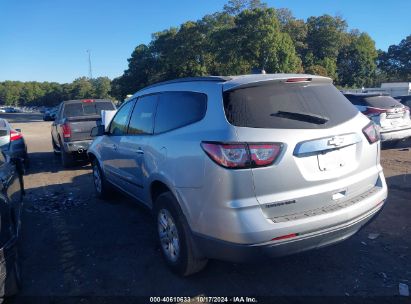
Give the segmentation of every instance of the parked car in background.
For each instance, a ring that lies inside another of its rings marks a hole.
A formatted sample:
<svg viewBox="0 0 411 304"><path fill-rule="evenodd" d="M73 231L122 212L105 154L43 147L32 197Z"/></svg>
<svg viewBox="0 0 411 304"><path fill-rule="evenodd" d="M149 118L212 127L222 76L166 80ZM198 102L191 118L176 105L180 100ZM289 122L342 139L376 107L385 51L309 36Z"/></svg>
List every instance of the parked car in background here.
<svg viewBox="0 0 411 304"><path fill-rule="evenodd" d="M96 138L87 152L92 162L94 184L97 195L103 198L110 195L112 185L153 209L155 225L162 254L171 269L182 275L188 275L202 269L209 258L236 261L259 260L264 256L282 256L330 245L349 238L379 213L387 197L387 187L379 159L380 141L375 125L355 108L332 84L331 79L319 76L292 74L270 74L227 77L206 77L182 79L153 85L138 92L122 105L107 127L101 126L93 128L92 133Z"/></svg>
<svg viewBox="0 0 411 304"><path fill-rule="evenodd" d="M115 110L115 106L111 100L99 99L83 99L81 100L75 100L63 101L58 107L54 122L51 127L51 136L53 148L55 153L60 155L62 164L65 168L73 165L76 160L83 159L87 157L86 153L88 148L92 141L90 134L92 128L101 124L101 110Z"/></svg>
<svg viewBox="0 0 411 304"><path fill-rule="evenodd" d="M54 109L46 111L43 115L43 120L46 121L54 121L57 113L57 109Z"/></svg>
<svg viewBox="0 0 411 304"><path fill-rule="evenodd" d="M24 193L24 187L22 173L22 168L23 164L19 158L13 158L0 151L0 178L3 182L0 185L0 216L1 220L0 239L0 297L4 297L11 296L17 293L20 285L20 269L17 245L21 223L22 200Z"/></svg>
<svg viewBox="0 0 411 304"><path fill-rule="evenodd" d="M15 108L11 107L2 107L1 109L0 107L0 112L5 113L14 113L18 112Z"/></svg>
<svg viewBox="0 0 411 304"><path fill-rule="evenodd" d="M0 119L0 149L9 156L13 158L21 158L24 163L26 169L29 165L29 157L27 151L27 146L22 133L20 129L14 129L6 119Z"/></svg>
<svg viewBox="0 0 411 304"><path fill-rule="evenodd" d="M44 106L42 106L38 108L38 111L43 114L48 110L49 110L49 108Z"/></svg>
<svg viewBox="0 0 411 304"><path fill-rule="evenodd" d="M344 93L345 97L365 115L375 123L381 137L381 141L391 141L391 144L394 144L401 140L411 137L411 130L410 109L399 102L390 96L385 94L375 93Z"/></svg>
<svg viewBox="0 0 411 304"><path fill-rule="evenodd" d="M407 95L403 96L397 96L393 98L397 100L400 102L405 106L409 108L411 108L411 95Z"/></svg>

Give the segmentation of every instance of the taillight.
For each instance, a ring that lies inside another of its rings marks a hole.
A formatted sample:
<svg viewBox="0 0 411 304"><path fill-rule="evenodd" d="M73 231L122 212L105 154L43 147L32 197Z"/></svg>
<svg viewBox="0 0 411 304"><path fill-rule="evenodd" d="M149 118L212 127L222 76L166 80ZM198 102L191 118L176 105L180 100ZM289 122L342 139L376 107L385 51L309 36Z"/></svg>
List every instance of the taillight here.
<svg viewBox="0 0 411 304"><path fill-rule="evenodd" d="M379 115L383 113L385 113L388 111L385 109L375 108L371 107L367 107L367 109L363 112L361 112L365 115L370 116L375 116Z"/></svg>
<svg viewBox="0 0 411 304"><path fill-rule="evenodd" d="M82 102L85 103L91 103L95 101L94 99L83 99Z"/></svg>
<svg viewBox="0 0 411 304"><path fill-rule="evenodd" d="M312 78L290 78L286 80L286 83L293 83L304 82L308 82L312 81Z"/></svg>
<svg viewBox="0 0 411 304"><path fill-rule="evenodd" d="M22 135L21 133L14 130L10 130L10 141L15 141L20 139L24 137Z"/></svg>
<svg viewBox="0 0 411 304"><path fill-rule="evenodd" d="M370 122L367 126L363 128L363 132L370 144L372 144L380 140L380 136L378 131L375 127L374 123L372 122Z"/></svg>
<svg viewBox="0 0 411 304"><path fill-rule="evenodd" d="M249 147L252 163L257 166L267 166L272 164L275 160L279 154L281 150L281 146L277 144L249 144Z"/></svg>
<svg viewBox="0 0 411 304"><path fill-rule="evenodd" d="M201 145L203 149L210 158L218 164L226 168L239 169L268 166L274 163L279 154L280 154L282 145L277 143L261 144L251 143L253 144L241 143L228 144L211 142L203 142Z"/></svg>
<svg viewBox="0 0 411 304"><path fill-rule="evenodd" d="M218 164L224 167L229 168L244 168L248 166L249 160L247 149L245 144L226 144L208 143L204 142L201 145L204 150L210 158Z"/></svg>
<svg viewBox="0 0 411 304"><path fill-rule="evenodd" d="M69 124L66 123L62 125L63 137L66 138L70 138L71 136L71 129Z"/></svg>

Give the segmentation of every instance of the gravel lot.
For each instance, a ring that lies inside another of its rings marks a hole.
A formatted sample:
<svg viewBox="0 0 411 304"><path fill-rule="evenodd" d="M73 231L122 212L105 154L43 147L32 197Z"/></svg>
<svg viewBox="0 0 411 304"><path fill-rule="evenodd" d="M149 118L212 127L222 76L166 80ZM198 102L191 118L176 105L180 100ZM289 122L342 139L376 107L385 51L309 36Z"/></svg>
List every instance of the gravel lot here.
<svg viewBox="0 0 411 304"><path fill-rule="evenodd" d="M23 275L21 296L55 296L62 301L67 296L217 296L386 296L399 295L399 282L411 286L411 142L403 142L399 148L382 151L381 159L389 186L388 203L378 219L350 239L338 245L314 251L255 264L233 264L211 260L205 271L188 278L180 278L169 272L161 258L160 252L154 241L154 232L150 212L119 193L110 203L95 199L89 165L84 164L72 169L64 170L52 152L50 136L50 123L41 121L41 115L23 114L0 114L9 120L15 128L21 128L27 141L32 166L25 178L26 195L20 246Z"/></svg>

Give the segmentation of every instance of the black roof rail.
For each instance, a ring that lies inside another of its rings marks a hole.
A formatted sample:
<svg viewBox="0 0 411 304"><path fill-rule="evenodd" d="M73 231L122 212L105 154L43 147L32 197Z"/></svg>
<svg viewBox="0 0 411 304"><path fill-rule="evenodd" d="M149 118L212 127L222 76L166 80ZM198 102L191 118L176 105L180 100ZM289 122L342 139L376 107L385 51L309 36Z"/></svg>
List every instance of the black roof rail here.
<svg viewBox="0 0 411 304"><path fill-rule="evenodd" d="M180 78L172 80L156 83L146 87L141 90L144 90L162 85L172 84L177 83L202 81L211 82L224 82L232 80L232 78L231 77L223 76L204 76L200 77L190 77Z"/></svg>

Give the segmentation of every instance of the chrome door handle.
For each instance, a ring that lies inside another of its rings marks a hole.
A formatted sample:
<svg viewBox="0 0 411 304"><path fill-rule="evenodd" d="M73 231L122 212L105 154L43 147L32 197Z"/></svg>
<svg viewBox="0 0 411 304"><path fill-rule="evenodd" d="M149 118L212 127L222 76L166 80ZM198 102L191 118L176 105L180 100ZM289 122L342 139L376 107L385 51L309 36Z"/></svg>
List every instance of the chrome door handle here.
<svg viewBox="0 0 411 304"><path fill-rule="evenodd" d="M141 148L137 150L136 149L136 153L142 155L144 154L144 152Z"/></svg>

